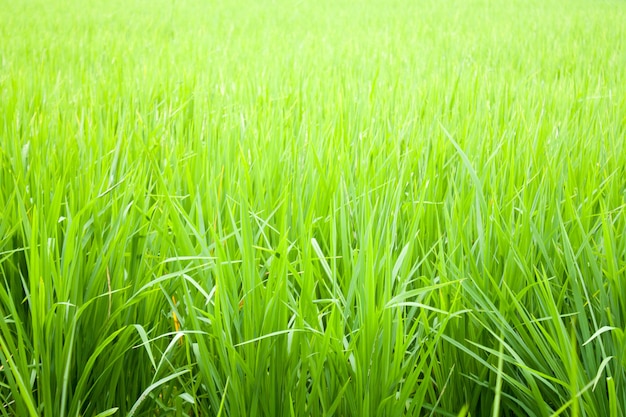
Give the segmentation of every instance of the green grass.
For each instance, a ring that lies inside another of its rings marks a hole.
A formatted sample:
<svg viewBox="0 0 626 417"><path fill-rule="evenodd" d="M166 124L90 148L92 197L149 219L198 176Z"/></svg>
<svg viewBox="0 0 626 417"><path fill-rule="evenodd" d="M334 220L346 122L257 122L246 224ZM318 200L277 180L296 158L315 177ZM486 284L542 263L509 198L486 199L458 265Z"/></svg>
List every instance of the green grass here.
<svg viewBox="0 0 626 417"><path fill-rule="evenodd" d="M626 4L622 1L373 0L224 2L210 1L0 0L0 416L527 416L618 417L626 414Z"/></svg>

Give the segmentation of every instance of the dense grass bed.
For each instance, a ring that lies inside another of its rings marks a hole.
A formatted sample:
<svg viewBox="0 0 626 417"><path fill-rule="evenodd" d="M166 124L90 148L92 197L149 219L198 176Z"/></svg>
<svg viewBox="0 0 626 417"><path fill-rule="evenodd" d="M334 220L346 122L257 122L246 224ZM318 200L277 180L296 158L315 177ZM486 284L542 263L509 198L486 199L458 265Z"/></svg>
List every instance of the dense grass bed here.
<svg viewBox="0 0 626 417"><path fill-rule="evenodd" d="M0 0L0 416L558 416L626 416L626 5L623 1L371 0L261 1L141 0Z"/></svg>

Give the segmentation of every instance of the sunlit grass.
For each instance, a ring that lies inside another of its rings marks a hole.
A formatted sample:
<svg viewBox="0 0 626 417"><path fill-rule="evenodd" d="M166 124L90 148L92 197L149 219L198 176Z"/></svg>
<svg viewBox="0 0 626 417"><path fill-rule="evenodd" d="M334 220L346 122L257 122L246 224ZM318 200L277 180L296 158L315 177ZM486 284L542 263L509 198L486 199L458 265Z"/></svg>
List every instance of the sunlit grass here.
<svg viewBox="0 0 626 417"><path fill-rule="evenodd" d="M226 4L193 0L143 2L57 0L0 3L0 416L192 415L205 416L620 416L626 413L626 235L626 49L626 7L621 1L346 1L288 2L283 0Z"/></svg>

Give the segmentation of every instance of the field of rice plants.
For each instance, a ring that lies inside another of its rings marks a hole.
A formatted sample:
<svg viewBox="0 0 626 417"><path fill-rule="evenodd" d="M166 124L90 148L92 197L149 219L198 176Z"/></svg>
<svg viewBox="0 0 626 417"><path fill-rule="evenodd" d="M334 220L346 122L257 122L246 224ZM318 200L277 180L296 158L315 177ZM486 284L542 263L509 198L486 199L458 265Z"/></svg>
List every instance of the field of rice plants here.
<svg viewBox="0 0 626 417"><path fill-rule="evenodd" d="M259 0L0 0L0 416L247 416L251 417L384 416L521 416L622 417L626 413L626 3L621 0Z"/></svg>

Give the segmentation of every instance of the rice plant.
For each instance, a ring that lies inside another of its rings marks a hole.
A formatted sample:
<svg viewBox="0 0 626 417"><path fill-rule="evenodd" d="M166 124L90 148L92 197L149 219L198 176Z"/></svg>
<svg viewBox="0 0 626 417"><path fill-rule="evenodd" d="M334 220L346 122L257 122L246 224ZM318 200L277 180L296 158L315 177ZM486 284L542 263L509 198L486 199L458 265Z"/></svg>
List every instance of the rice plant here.
<svg viewBox="0 0 626 417"><path fill-rule="evenodd" d="M626 414L626 52L626 6L622 1L380 0L220 2L197 0L113 1L91 0L0 0L0 405L0 416L621 416Z"/></svg>

